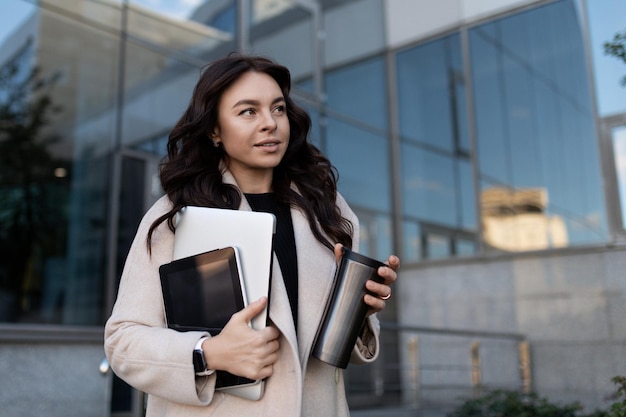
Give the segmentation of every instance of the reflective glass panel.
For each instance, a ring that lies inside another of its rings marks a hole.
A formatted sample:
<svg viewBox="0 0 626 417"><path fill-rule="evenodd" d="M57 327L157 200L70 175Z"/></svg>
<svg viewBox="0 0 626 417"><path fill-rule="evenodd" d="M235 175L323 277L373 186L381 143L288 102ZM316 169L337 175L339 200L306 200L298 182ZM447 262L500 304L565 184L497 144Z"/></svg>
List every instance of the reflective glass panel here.
<svg viewBox="0 0 626 417"><path fill-rule="evenodd" d="M405 216L418 218L423 221L453 226L457 225L459 217L459 205L458 184L455 178L455 163L454 159L446 155L427 150L405 142L401 147L403 204L403 211Z"/></svg>
<svg viewBox="0 0 626 417"><path fill-rule="evenodd" d="M367 127L384 131L387 127L387 110L384 59L377 58L352 66L333 71L326 75L326 85L327 103L330 111L337 112L343 117L362 123Z"/></svg>
<svg viewBox="0 0 626 417"><path fill-rule="evenodd" d="M384 214L389 213L391 204L389 153L385 129L387 125L386 95L384 61L381 57L344 68L327 73L325 82L329 112L333 116L326 118L325 151L339 172L339 190L355 208L369 209Z"/></svg>
<svg viewBox="0 0 626 417"><path fill-rule="evenodd" d="M389 212L391 203L390 197L388 147L386 138L343 122L330 118L327 125L327 155L339 173L338 189L350 204L377 211Z"/></svg>
<svg viewBox="0 0 626 417"><path fill-rule="evenodd" d="M476 243L472 241L462 240L464 239L458 239L455 243L456 256L463 257L473 256L476 255L477 251Z"/></svg>
<svg viewBox="0 0 626 417"><path fill-rule="evenodd" d="M157 153L165 154L164 142L167 136L187 107L190 98L194 87L201 73L201 69L191 63L173 59L140 45L130 43L126 45L124 102L122 140L123 146L138 147L148 150L145 144L158 142L162 144L160 148L156 148Z"/></svg>
<svg viewBox="0 0 626 417"><path fill-rule="evenodd" d="M450 241L448 236L432 233L428 233L425 240L426 244L427 252L427 257L430 259L439 259L443 258L450 257L452 254L450 250Z"/></svg>
<svg viewBox="0 0 626 417"><path fill-rule="evenodd" d="M476 207L471 164L465 86L459 34L454 34L399 52L396 58L396 70L399 124L401 145L400 151L403 213L405 220L405 249L411 260L417 260L422 256L452 254L449 248L444 251L431 249L427 237L416 233L426 224L436 225L446 230L446 239L454 240L455 230L472 233L476 231Z"/></svg>
<svg viewBox="0 0 626 417"><path fill-rule="evenodd" d="M196 7L189 7L193 3L177 2L152 2L132 1L129 5L126 25L130 42L135 41L156 49L165 54L179 54L189 57L196 57L198 63L202 63L215 56L225 55L235 49L234 21L226 26L218 17L225 11L231 10L234 6L234 2L207 2L201 3L195 2ZM153 66L150 70L159 70L168 63L165 59L160 66Z"/></svg>
<svg viewBox="0 0 626 417"><path fill-rule="evenodd" d="M66 9L68 2L43 2L41 8L26 6L20 0L2 3L0 14L15 13L14 29L0 38L0 159L0 200L0 322L94 325L103 323L107 231L108 189L111 155L116 125L115 112L119 48L119 40L110 29L119 18L119 11L112 6L86 4L79 10Z"/></svg>
<svg viewBox="0 0 626 417"><path fill-rule="evenodd" d="M484 187L480 190L483 221L489 246L508 251L548 248L602 241L607 237L604 202L591 98L579 15L573 1L559 1L471 29L470 34L470 47L475 105L477 145L480 176Z"/></svg>
<svg viewBox="0 0 626 417"><path fill-rule="evenodd" d="M420 227L418 222L413 222L405 221L403 224L403 260L402 258L403 263L418 262L421 258L422 251L421 238L421 234Z"/></svg>
<svg viewBox="0 0 626 417"><path fill-rule="evenodd" d="M121 0L113 2L108 2L93 0L80 1L72 0L39 0L39 3L43 9L53 13L61 19L66 18L73 21L80 21L95 28L107 31L119 31L121 24ZM3 3L30 3L26 0L8 0Z"/></svg>
<svg viewBox="0 0 626 417"><path fill-rule="evenodd" d="M166 18L169 20L196 22L208 27L212 27L231 34L235 34L236 20L236 0L127 0L130 8L137 10L144 14L159 18Z"/></svg>
<svg viewBox="0 0 626 417"><path fill-rule="evenodd" d="M324 153L324 149L325 147L322 141L323 134L323 128L320 123L320 115L318 110L307 102L303 101L298 102L308 113L311 119L312 124L308 139L310 143L317 147Z"/></svg>
<svg viewBox="0 0 626 417"><path fill-rule="evenodd" d="M390 216L386 215L378 215L375 217L376 225L376 250L369 253L370 256L385 262L390 254L394 253L392 245L393 239L393 228Z"/></svg>
<svg viewBox="0 0 626 417"><path fill-rule="evenodd" d="M386 261L389 255L393 253L392 247L393 235L391 219L388 215L378 215L366 210L362 210L357 208L354 213L359 217L360 225L360 242L359 252L366 255L382 261Z"/></svg>
<svg viewBox="0 0 626 417"><path fill-rule="evenodd" d="M398 114L401 135L404 139L434 146L449 151L459 148L469 150L466 116L465 93L463 85L463 72L460 47L459 35L455 34L400 53L397 57L397 74L399 107Z"/></svg>
<svg viewBox="0 0 626 417"><path fill-rule="evenodd" d="M248 22L249 49L257 54L269 56L289 69L294 80L306 76L311 76L313 66L315 61L313 43L314 35L316 31L313 25L313 18L311 12L307 7L292 0L249 0L250 6Z"/></svg>

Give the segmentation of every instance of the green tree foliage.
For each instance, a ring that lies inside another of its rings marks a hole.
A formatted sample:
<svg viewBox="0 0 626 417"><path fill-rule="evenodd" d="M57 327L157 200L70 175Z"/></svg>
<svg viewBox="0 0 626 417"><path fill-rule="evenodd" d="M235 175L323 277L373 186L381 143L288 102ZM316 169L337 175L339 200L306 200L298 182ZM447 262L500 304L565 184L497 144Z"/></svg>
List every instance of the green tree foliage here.
<svg viewBox="0 0 626 417"><path fill-rule="evenodd" d="M626 30L621 33L616 33L611 41L603 43L605 54L613 56L620 59L626 64ZM626 87L626 75L621 80L621 84Z"/></svg>

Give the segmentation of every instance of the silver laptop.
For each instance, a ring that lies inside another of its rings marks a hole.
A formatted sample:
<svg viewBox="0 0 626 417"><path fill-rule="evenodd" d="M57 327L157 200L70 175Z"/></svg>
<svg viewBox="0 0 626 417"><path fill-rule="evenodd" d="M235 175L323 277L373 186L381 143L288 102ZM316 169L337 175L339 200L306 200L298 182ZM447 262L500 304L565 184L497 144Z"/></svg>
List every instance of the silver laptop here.
<svg viewBox="0 0 626 417"><path fill-rule="evenodd" d="M270 287L273 241L276 225L275 216L270 213L188 206L180 211L177 216L173 258L176 260L209 251L230 246L237 247L240 259L246 297L250 303L264 296L270 297ZM252 400L258 400L263 396L264 380L258 380L248 384L219 388L224 392ZM252 328L261 329L267 325L267 306L265 310L251 321Z"/></svg>

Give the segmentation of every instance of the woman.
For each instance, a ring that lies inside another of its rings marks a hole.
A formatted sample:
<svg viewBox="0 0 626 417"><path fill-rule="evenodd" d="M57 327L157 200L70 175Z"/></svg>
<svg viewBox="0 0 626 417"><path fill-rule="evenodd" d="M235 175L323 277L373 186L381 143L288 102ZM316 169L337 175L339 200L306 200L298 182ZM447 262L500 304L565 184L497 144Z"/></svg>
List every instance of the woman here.
<svg viewBox="0 0 626 417"><path fill-rule="evenodd" d="M265 58L232 55L210 65L201 76L196 86L189 106L169 136L167 157L162 166L160 176L165 195L144 215L126 262L115 306L105 329L105 351L114 371L129 384L149 394L147 416L349 416L342 371L309 356L328 294L323 288L329 288L343 244L358 252L358 220L336 189L336 176L330 163L307 139L311 121L307 114L290 99L290 75L287 69ZM220 334L212 337L204 332L176 332L166 328L158 267L172 260L176 211L187 205L273 212L278 218L269 312L271 324L262 330L254 330L247 325L266 305L266 298L255 301L232 317ZM369 363L377 358L379 328L375 313L383 309L397 275L399 258L390 255L386 266L377 271L385 283L367 282L368 295L363 298L370 308L351 358L352 363ZM255 402L215 390L215 369L254 379L267 378L263 397ZM194 369L192 354L195 348L201 349L206 369Z"/></svg>

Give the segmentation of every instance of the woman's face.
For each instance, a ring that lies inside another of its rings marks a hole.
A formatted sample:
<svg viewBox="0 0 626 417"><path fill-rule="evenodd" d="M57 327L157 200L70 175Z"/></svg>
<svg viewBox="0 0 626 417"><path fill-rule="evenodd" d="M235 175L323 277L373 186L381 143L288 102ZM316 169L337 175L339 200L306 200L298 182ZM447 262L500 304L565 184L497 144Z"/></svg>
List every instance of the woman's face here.
<svg viewBox="0 0 626 417"><path fill-rule="evenodd" d="M266 192L270 189L260 190L256 187L251 191L249 185L261 182L267 186L271 184L273 170L281 161L289 144L290 129L285 100L278 84L273 78L264 73L250 71L245 73L222 94L219 104L217 128L212 136L213 141L220 142L227 156L228 167L240 186L247 186L248 190L241 188L245 192Z"/></svg>

